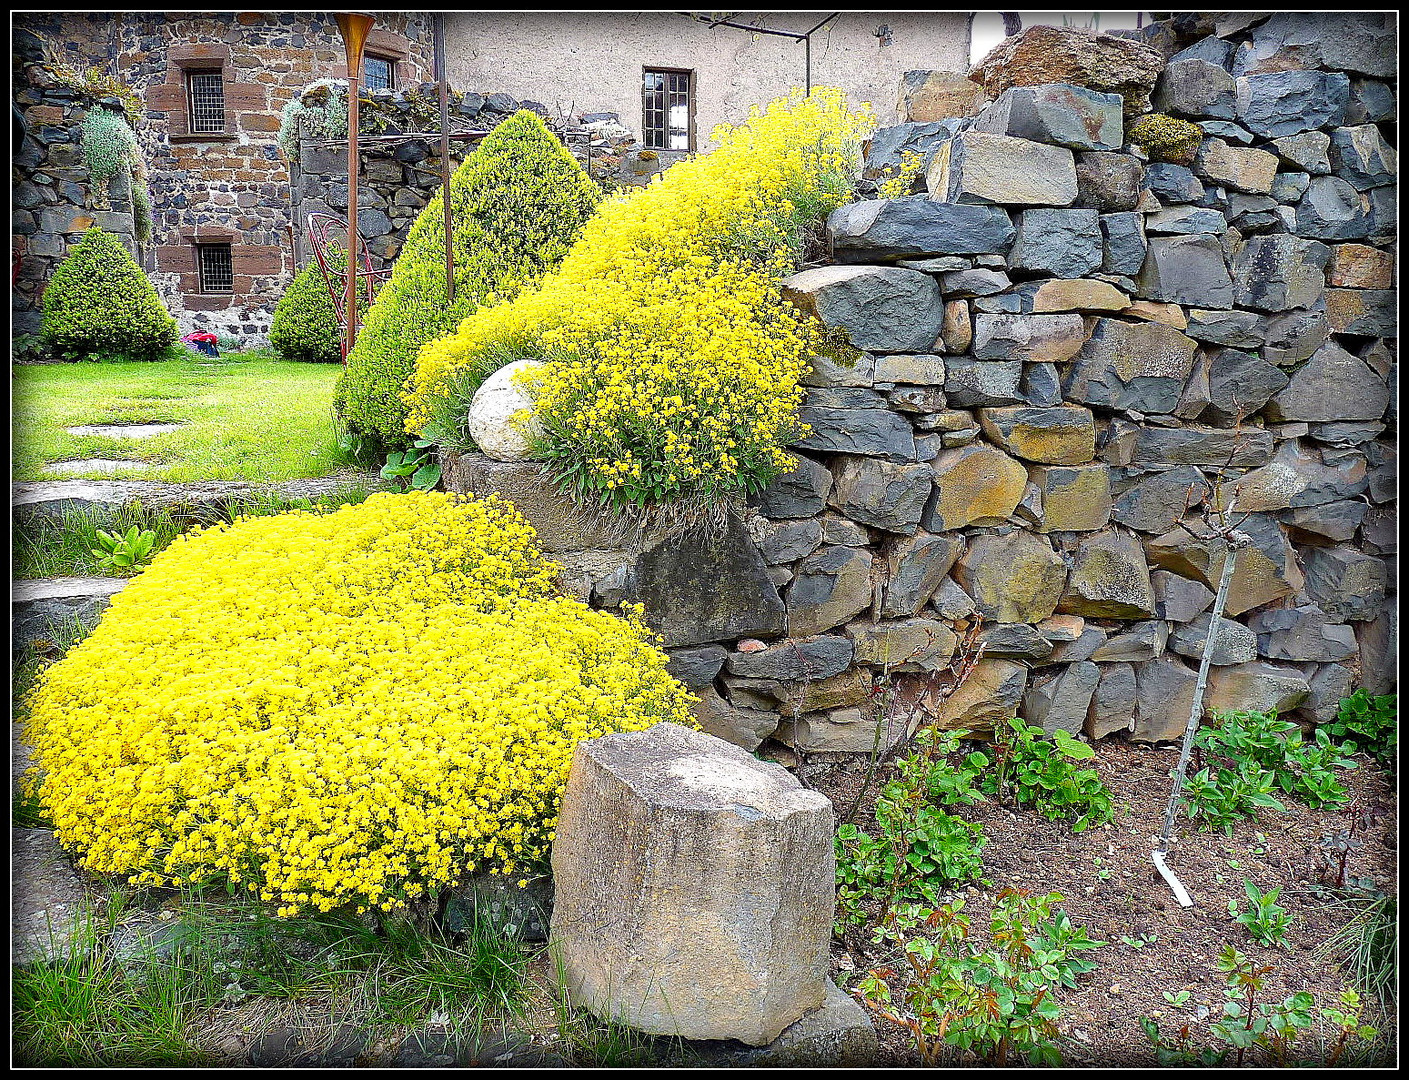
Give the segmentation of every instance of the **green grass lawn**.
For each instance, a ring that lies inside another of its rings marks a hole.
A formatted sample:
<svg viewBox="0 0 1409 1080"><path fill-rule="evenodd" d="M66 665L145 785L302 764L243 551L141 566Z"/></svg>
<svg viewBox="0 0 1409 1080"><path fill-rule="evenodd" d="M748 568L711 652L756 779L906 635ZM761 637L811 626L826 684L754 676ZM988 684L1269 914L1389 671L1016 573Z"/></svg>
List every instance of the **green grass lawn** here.
<svg viewBox="0 0 1409 1080"><path fill-rule="evenodd" d="M142 479L180 482L223 480L270 482L326 476L353 463L337 442L332 419L332 395L341 366L280 361L264 351L251 351L214 358L198 357L156 362L24 365L13 368L13 476L16 481L60 478L46 466L59 461L101 458L149 462L150 468L79 474L96 478ZM140 440L71 434L63 429L83 425L150 423L184 421L182 429Z"/></svg>

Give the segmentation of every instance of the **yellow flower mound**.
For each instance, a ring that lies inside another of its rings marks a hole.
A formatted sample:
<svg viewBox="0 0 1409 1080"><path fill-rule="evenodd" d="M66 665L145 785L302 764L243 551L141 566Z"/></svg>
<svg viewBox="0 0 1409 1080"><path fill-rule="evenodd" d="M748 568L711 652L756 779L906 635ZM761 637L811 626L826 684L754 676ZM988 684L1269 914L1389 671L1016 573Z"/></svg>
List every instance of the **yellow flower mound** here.
<svg viewBox="0 0 1409 1080"><path fill-rule="evenodd" d="M754 491L792 464L784 448L806 432L794 414L814 331L782 297L778 281L795 267L811 230L848 197L869 115L849 113L840 90L821 89L753 110L744 125L714 132L720 147L709 155L677 164L648 188L601 205L566 259L539 287L505 303L481 309L463 321L456 333L423 346L410 385L408 431L447 430L485 376L513 359L544 359L534 391L545 435L538 448L564 484L606 502L644 504L693 497L710 499Z"/></svg>
<svg viewBox="0 0 1409 1080"><path fill-rule="evenodd" d="M379 496L327 515L300 512L248 520L180 538L117 596L96 631L50 670L31 700L30 736L43 777L38 794L64 845L80 852L83 866L153 884L229 882L280 905L282 915L355 903L390 910L454 884L472 869L505 872L546 859L574 746L583 739L671 720L693 726L684 689L665 673L665 659L644 627L555 595L554 566L537 551L531 526L506 502L415 493Z"/></svg>

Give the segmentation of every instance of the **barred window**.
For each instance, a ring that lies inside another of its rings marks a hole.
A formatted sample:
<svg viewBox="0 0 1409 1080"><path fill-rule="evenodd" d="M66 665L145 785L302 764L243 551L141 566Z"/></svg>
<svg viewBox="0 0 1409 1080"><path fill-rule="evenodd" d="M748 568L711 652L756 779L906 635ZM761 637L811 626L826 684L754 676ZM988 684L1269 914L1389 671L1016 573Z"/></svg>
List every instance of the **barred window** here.
<svg viewBox="0 0 1409 1080"><path fill-rule="evenodd" d="M187 82L190 123L191 134L223 134L226 128L223 75L219 70L207 71L191 71L187 73Z"/></svg>
<svg viewBox="0 0 1409 1080"><path fill-rule="evenodd" d="M367 89L395 89L394 82L395 62L390 59L368 55L364 59L364 84Z"/></svg>
<svg viewBox="0 0 1409 1080"><path fill-rule="evenodd" d="M651 149L690 150L692 141L693 99L692 72L668 69L645 69L643 76L643 134L646 147Z"/></svg>
<svg viewBox="0 0 1409 1080"><path fill-rule="evenodd" d="M197 245L199 260L200 282L201 291L205 293L233 293L233 272L231 248L230 243L204 243Z"/></svg>

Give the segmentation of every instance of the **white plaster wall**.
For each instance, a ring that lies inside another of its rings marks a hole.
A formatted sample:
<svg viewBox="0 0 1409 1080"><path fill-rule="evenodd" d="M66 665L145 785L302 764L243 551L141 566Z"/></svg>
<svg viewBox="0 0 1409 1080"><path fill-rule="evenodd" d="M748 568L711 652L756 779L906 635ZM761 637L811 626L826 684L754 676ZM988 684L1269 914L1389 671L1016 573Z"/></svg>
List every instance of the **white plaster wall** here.
<svg viewBox="0 0 1409 1080"><path fill-rule="evenodd" d="M669 12L446 12L447 77L454 87L485 92L502 92L543 103L560 115L588 112L615 112L638 137L641 129L641 77L643 67L682 67L695 71L697 150L711 150L710 132L718 123L744 120L751 105L764 104L804 84L804 45L797 41L722 26L713 28ZM963 12L845 12L812 38L812 84L846 88L851 104L871 103L881 124L894 123L902 73L912 68L964 72L968 70L970 14ZM732 20L797 31L809 29L830 12L735 12ZM883 45L873 32L883 24L891 29L891 44Z"/></svg>

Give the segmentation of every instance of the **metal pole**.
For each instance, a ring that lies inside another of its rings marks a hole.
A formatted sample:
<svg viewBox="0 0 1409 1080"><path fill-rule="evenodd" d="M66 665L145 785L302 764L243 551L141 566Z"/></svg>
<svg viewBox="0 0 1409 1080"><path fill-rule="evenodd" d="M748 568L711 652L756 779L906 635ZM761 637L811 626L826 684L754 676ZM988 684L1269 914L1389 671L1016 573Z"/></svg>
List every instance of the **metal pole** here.
<svg viewBox="0 0 1409 1080"><path fill-rule="evenodd" d="M438 82L441 136L441 157L442 199L444 223L445 269L447 304L454 304L453 234L450 190L448 89L445 68L443 12L437 12L434 21L434 41L436 74Z"/></svg>
<svg viewBox="0 0 1409 1080"><path fill-rule="evenodd" d="M359 115L359 79L366 38L374 22L370 13L336 13L335 19L344 42L348 71L348 230L346 312L346 336L343 348L344 363L355 345L357 328L357 255L359 250L357 220L358 139Z"/></svg>

